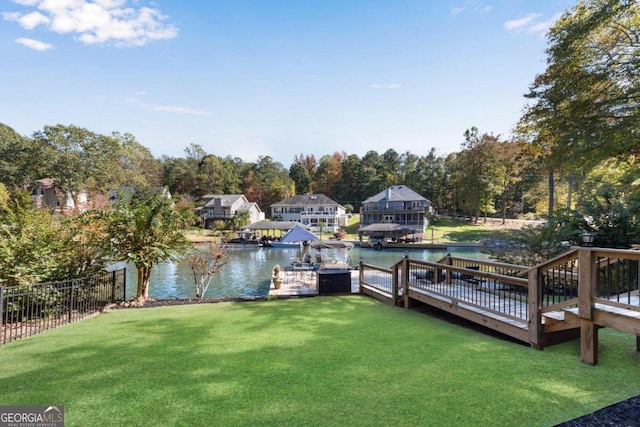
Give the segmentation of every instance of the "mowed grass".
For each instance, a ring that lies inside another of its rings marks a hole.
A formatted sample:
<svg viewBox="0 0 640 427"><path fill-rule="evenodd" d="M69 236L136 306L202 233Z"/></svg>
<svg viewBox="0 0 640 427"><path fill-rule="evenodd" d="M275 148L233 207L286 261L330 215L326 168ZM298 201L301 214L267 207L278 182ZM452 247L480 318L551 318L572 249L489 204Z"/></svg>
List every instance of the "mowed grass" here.
<svg viewBox="0 0 640 427"><path fill-rule="evenodd" d="M522 222L509 221L503 225L500 220L490 219L487 223L481 218L477 224L472 222L460 219L455 220L447 218L437 218L429 227L424 236L426 241L430 241L432 236L436 242L477 242L483 239L494 239L507 240L513 235L514 231L522 226Z"/></svg>
<svg viewBox="0 0 640 427"><path fill-rule="evenodd" d="M601 330L599 364L594 367L580 363L579 342L565 343L539 351L419 312L397 308L362 296L346 296L166 307L114 311L0 347L0 405L64 405L66 426L110 425L195 426L359 426L382 425L423 426L549 426L587 413L640 393L640 356L635 351L635 337L608 330Z"/></svg>
<svg viewBox="0 0 640 427"><path fill-rule="evenodd" d="M454 219L443 217L439 217L434 219L426 230L423 236L423 243L430 243L432 240L436 243L456 242L460 243L465 242L478 242L483 239L492 239L507 240L513 236L514 231L522 227L527 222L519 221L509 220L503 225L501 220L493 218L489 220L485 223L482 217L477 224L463 219ZM344 229L347 233L346 239L357 240L359 239L357 232L360 226L359 215L354 215L349 221L349 225ZM529 222L532 224L538 222Z"/></svg>

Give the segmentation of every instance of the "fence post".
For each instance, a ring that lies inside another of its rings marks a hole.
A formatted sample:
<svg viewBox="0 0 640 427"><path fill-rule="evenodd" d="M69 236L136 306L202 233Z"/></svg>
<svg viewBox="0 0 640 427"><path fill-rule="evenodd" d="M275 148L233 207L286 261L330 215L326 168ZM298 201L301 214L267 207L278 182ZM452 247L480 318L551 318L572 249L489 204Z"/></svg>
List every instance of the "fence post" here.
<svg viewBox="0 0 640 427"><path fill-rule="evenodd" d="M116 279L116 271L115 269L112 273L111 278L111 303L115 303L115 299Z"/></svg>
<svg viewBox="0 0 640 427"><path fill-rule="evenodd" d="M75 280L71 278L71 284L69 293L68 306L68 323L72 323L73 300Z"/></svg>

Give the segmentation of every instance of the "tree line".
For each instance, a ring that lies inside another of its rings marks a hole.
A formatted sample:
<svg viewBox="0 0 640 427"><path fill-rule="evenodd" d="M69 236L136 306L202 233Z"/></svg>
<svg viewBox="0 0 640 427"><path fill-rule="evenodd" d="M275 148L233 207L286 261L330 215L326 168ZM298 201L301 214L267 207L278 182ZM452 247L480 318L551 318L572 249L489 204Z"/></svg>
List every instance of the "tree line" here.
<svg viewBox="0 0 640 427"><path fill-rule="evenodd" d="M110 135L103 135L72 125L46 126L29 137L19 135L7 125L0 124L0 173L0 182L8 189L27 189L38 179L55 176L58 187L76 201L80 192L88 192L95 204L104 204L104 194L121 186L167 186L171 192L197 204L204 194L243 194L268 214L270 205L295 194L312 193L324 194L351 210L357 211L362 201L392 185L407 185L432 201L439 211L458 212L477 216L499 212L507 218L535 212L541 196L534 191L542 172L539 165L526 152L526 146L518 141L507 141L473 127L461 135L461 151L440 157L433 148L423 157L410 152L400 153L391 148L381 154L372 150L361 156L339 152L317 158L312 154L297 154L288 168L268 156L259 156L255 163L208 153L200 145L192 144L185 148L185 156L154 158L149 149L138 143L133 135L115 132Z"/></svg>

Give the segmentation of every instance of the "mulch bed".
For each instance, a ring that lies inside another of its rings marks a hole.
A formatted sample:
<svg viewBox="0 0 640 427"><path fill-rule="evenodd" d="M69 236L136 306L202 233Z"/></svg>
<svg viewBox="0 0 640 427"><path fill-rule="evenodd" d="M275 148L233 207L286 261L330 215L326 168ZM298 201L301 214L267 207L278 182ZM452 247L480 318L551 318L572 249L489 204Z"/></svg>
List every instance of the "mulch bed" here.
<svg viewBox="0 0 640 427"><path fill-rule="evenodd" d="M635 427L640 426L640 396L636 396L623 401L606 407L578 418L558 424L558 427L586 427L605 426L628 427Z"/></svg>
<svg viewBox="0 0 640 427"><path fill-rule="evenodd" d="M139 301L133 300L110 304L105 307L104 311L123 309L150 308L156 307L184 305L205 304L210 304L224 302L234 302L251 301L264 300L264 297L235 297L231 298L227 297L222 297L218 298L194 298L160 299L151 299L144 301Z"/></svg>

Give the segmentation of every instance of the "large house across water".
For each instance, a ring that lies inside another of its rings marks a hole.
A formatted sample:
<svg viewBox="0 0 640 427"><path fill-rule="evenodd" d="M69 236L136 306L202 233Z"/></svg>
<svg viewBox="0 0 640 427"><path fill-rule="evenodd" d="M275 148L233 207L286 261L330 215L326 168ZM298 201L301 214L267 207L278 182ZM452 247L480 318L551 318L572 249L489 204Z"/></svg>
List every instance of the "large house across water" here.
<svg viewBox="0 0 640 427"><path fill-rule="evenodd" d="M204 223L205 228L212 228L214 221L228 221L239 213L245 211L249 213L249 223L259 222L265 218L264 214L257 203L251 202L242 194L222 195L217 195L209 194L202 197L204 205L197 210Z"/></svg>
<svg viewBox="0 0 640 427"><path fill-rule="evenodd" d="M405 185L396 185L388 188L362 202L360 210L360 227L358 231L362 239L363 235L369 236L371 241L379 241L383 244L386 238L397 238L408 235L422 235L426 230L433 212L433 207L430 201Z"/></svg>
<svg viewBox="0 0 640 427"><path fill-rule="evenodd" d="M270 206L271 210L271 217L286 221L294 221L299 222L304 225L315 231L319 231L322 224L323 230L336 232L340 227L345 227L347 224L346 208L323 194L303 194L290 197Z"/></svg>

